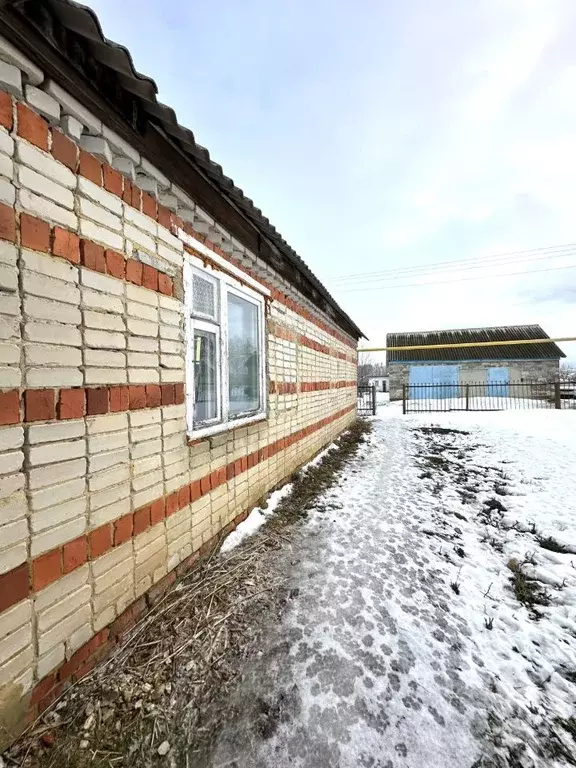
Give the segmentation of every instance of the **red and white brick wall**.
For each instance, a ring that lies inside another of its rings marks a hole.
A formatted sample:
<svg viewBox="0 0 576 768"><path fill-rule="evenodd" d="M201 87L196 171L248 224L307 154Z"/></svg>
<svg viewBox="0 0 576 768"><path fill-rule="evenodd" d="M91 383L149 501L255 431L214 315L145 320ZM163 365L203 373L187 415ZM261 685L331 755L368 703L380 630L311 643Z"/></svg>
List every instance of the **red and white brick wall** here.
<svg viewBox="0 0 576 768"><path fill-rule="evenodd" d="M156 168L23 57L0 41L0 119L0 729L15 733L38 707L43 707L114 642L118 635L178 572L230 530L265 493L286 479L355 418L356 343L270 268L230 236ZM191 442L186 434L182 265L191 249L175 234L181 229L267 287L271 293L267 316L268 412L266 420Z"/></svg>

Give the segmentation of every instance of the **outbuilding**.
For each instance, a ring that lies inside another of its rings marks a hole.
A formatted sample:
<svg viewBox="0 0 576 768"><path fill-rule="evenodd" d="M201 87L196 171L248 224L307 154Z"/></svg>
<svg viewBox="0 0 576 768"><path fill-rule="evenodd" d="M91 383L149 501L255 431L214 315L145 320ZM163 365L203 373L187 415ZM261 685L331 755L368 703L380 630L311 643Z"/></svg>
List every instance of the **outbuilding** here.
<svg viewBox="0 0 576 768"><path fill-rule="evenodd" d="M426 390L426 397L433 397L435 392L440 397L453 393L455 384L487 384L500 395L507 395L509 382L546 381L558 380L560 359L566 356L554 342L540 341L549 338L540 325L525 325L398 333L387 334L386 347L422 347L413 349L387 351L387 367L390 384L390 400L402 399L404 387L436 384L444 386L434 390ZM472 346L442 348L442 344L472 344ZM513 343L522 341L539 342L535 343ZM501 346L494 342L507 342Z"/></svg>
<svg viewBox="0 0 576 768"><path fill-rule="evenodd" d="M69 0L1 4L0 24L0 748L98 657L102 656L184 570L217 544L263 497L326 446L356 418L357 343L362 333L258 208L178 121L173 110L157 100L155 81L137 72L126 49L106 39L93 11Z"/></svg>

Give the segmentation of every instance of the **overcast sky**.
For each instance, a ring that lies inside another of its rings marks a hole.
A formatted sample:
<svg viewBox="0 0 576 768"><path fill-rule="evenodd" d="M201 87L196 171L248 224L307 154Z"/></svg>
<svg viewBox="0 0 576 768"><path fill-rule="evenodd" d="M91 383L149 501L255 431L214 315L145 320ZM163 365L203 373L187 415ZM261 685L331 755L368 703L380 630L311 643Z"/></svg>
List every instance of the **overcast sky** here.
<svg viewBox="0 0 576 768"><path fill-rule="evenodd" d="M129 47L138 70L156 79L160 99L174 108L180 122L193 130L198 141L268 217L370 338L370 345L384 344L386 332L538 322L552 335L576 335L576 268L559 268L576 264L576 247L525 255L518 252L576 243L576 3L572 0L378 0L176 0L159 4L156 0L92 0L106 36ZM428 275L409 268L515 253L478 270L478 262L431 269ZM386 276L336 280L343 276L387 271ZM576 344L566 345L565 352L576 359Z"/></svg>

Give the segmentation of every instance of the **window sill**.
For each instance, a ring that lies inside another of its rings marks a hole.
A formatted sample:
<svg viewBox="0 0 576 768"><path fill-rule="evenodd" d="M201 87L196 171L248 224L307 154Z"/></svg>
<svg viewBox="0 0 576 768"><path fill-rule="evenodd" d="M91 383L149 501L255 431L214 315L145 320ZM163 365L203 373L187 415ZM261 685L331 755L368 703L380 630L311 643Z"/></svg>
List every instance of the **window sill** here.
<svg viewBox="0 0 576 768"><path fill-rule="evenodd" d="M187 441L188 445L193 445L199 442L205 438L224 433L233 431L238 428L267 420L267 413L262 413L255 415L231 421L224 424L218 424L201 429L195 430L190 434L189 432Z"/></svg>

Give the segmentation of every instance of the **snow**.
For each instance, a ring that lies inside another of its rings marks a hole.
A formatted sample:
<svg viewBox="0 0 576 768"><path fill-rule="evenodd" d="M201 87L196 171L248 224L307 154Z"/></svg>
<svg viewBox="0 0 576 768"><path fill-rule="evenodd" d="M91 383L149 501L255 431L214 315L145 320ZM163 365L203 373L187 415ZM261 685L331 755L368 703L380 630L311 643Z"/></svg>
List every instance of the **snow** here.
<svg viewBox="0 0 576 768"><path fill-rule="evenodd" d="M259 657L249 659L221 721L224 725L215 748L213 765L367 768L560 768L576 750L576 744L560 723L576 713L576 411L461 412L402 416L398 404L383 405L373 423L374 431L335 488L325 494L305 524L293 531L293 542L277 560L290 598L285 609L262 629ZM549 600L549 605L525 606L515 596L511 566L521 570ZM549 536L571 549L566 553L547 550L539 543ZM431 426L460 431L440 434L424 431Z"/></svg>

